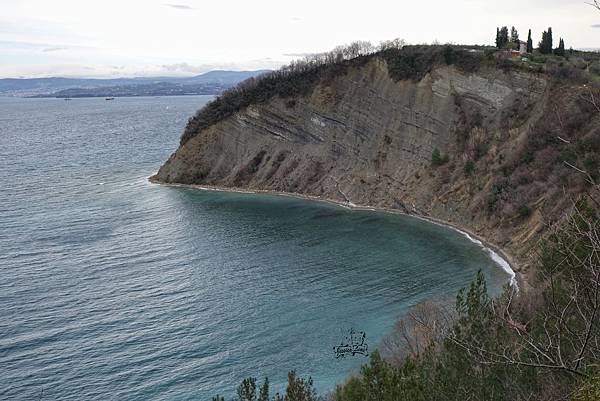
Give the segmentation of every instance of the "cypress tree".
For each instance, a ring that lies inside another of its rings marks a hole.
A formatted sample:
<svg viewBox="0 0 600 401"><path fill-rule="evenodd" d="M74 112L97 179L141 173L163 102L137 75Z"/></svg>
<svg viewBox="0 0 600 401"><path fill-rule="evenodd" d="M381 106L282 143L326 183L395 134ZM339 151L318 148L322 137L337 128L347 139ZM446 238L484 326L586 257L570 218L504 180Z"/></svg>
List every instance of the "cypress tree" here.
<svg viewBox="0 0 600 401"><path fill-rule="evenodd" d="M555 54L561 56L565 56L564 40L561 38L560 37L559 44L559 45L554 51Z"/></svg>
<svg viewBox="0 0 600 401"><path fill-rule="evenodd" d="M548 28L547 39L547 54L552 53L553 48L553 44L552 29L551 27Z"/></svg>
<svg viewBox="0 0 600 401"><path fill-rule="evenodd" d="M500 29L500 37L501 47L505 47L508 43L509 41L509 37L508 28L505 26Z"/></svg>
<svg viewBox="0 0 600 401"><path fill-rule="evenodd" d="M539 49L540 53L545 54L551 53L551 47L549 52L548 50L548 33L547 31L543 31L542 35L542 39L539 43Z"/></svg>
<svg viewBox="0 0 600 401"><path fill-rule="evenodd" d="M533 53L533 46L531 33L531 29L529 29L528 37L527 42L527 53Z"/></svg>
<svg viewBox="0 0 600 401"><path fill-rule="evenodd" d="M495 43L497 48L501 48L500 34L500 30L497 26L497 29Z"/></svg>
<svg viewBox="0 0 600 401"><path fill-rule="evenodd" d="M511 28L510 38L510 42L512 42L518 44L519 42L519 37L517 29L513 26Z"/></svg>

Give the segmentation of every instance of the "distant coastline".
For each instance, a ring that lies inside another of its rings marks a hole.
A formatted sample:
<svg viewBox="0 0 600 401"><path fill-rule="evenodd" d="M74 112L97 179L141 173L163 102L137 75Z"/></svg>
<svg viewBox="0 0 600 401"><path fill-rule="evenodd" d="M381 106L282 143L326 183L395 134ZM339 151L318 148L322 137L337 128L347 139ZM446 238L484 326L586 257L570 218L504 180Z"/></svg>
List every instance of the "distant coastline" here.
<svg viewBox="0 0 600 401"><path fill-rule="evenodd" d="M156 96L207 95L216 95L246 79L266 73L270 70L238 71L213 70L197 76L181 77L145 77L100 79L51 77L45 78L6 78L0 79L0 96L17 97L68 98L91 97L123 97Z"/></svg>
<svg viewBox="0 0 600 401"><path fill-rule="evenodd" d="M166 83L152 83L150 84L95 88L77 88L67 89L52 93L40 94L26 97L33 98L61 98L68 99L80 98L125 97L142 97L165 96L177 96L218 95L231 86L217 83L194 85L185 85Z"/></svg>
<svg viewBox="0 0 600 401"><path fill-rule="evenodd" d="M166 183L155 178L155 173L147 179L150 183L159 185L194 189L208 191L269 195L289 197L299 199L326 203L342 207L353 210L361 210L379 212L408 216L451 229L465 236L471 241L479 245L487 251L493 261L510 276L510 285L514 287L517 291L526 287L528 283L524 275L520 273L519 269L513 258L503 249L468 229L462 226L429 216L415 213L414 215L401 210L374 206L353 204L352 202L347 202L310 195L280 191L213 186L209 185Z"/></svg>

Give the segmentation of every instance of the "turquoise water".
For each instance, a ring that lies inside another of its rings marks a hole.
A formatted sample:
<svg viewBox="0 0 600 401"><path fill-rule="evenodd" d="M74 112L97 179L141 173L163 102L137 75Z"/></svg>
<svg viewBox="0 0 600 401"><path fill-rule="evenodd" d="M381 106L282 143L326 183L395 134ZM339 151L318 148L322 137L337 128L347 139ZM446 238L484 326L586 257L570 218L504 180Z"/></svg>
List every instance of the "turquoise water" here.
<svg viewBox="0 0 600 401"><path fill-rule="evenodd" d="M408 217L363 211L352 211L328 204L274 196L210 192L153 185L146 180L176 147L186 120L208 97L169 97L104 100L0 99L0 358L0 399L97 400L208 400L217 393L231 395L242 377L268 375L275 389L282 389L288 369L295 369L302 375L312 375L320 392L330 390L368 359L362 355L336 360L331 347L339 344L350 329L365 332L369 348L374 350L393 324L411 306L427 298L451 302L458 289L469 283L478 269L483 269L494 292L509 279L482 249L454 231Z"/></svg>

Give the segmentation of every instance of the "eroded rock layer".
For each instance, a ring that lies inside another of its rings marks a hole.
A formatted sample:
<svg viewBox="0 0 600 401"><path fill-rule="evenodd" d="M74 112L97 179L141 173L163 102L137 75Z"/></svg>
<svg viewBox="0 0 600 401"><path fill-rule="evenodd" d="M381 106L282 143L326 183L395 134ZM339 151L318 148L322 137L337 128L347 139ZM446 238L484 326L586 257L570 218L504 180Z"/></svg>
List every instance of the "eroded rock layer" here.
<svg viewBox="0 0 600 401"><path fill-rule="evenodd" d="M475 73L462 72L451 66L438 66L419 81L395 81L390 78L385 61L376 57L363 66L352 69L325 84L318 85L308 96L289 99L274 98L267 102L250 106L204 130L181 146L162 167L154 179L166 183L199 184L237 188L282 191L310 195L357 204L398 209L406 212L427 215L465 227L507 250L524 266L534 235L544 229L544 216L550 212L554 217L567 207L565 202L558 204L547 190L534 191L526 185L537 187L542 176L520 184L511 175L521 173L520 161L540 121L548 118L555 104L550 101L555 92L547 76L523 71L481 70ZM431 165L435 148L439 150L442 159L439 165ZM505 193L511 185L516 185L513 196ZM530 209L528 213L518 211L524 207ZM569 107L566 100L558 106Z"/></svg>

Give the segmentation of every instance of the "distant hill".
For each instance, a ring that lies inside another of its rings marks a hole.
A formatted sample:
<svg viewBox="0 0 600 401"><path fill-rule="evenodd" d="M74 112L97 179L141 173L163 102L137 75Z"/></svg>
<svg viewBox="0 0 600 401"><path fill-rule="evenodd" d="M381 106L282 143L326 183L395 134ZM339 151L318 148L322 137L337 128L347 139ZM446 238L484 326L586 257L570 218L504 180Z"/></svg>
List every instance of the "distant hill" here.
<svg viewBox="0 0 600 401"><path fill-rule="evenodd" d="M160 95L165 93L176 94L218 94L223 90L251 77L263 74L269 70L245 71L227 71L215 70L200 75L189 77L146 77L103 79L66 78L60 77L21 79L12 78L0 79L0 96L14 96L61 97L70 96L71 91L74 96L102 96L110 94L123 93L118 96L130 96L153 95Z"/></svg>
<svg viewBox="0 0 600 401"><path fill-rule="evenodd" d="M263 74L268 72L271 70L243 71L236 71L214 70L200 75L189 78L181 78L180 83L193 84L218 83L224 85L232 85L242 81L248 78Z"/></svg>

